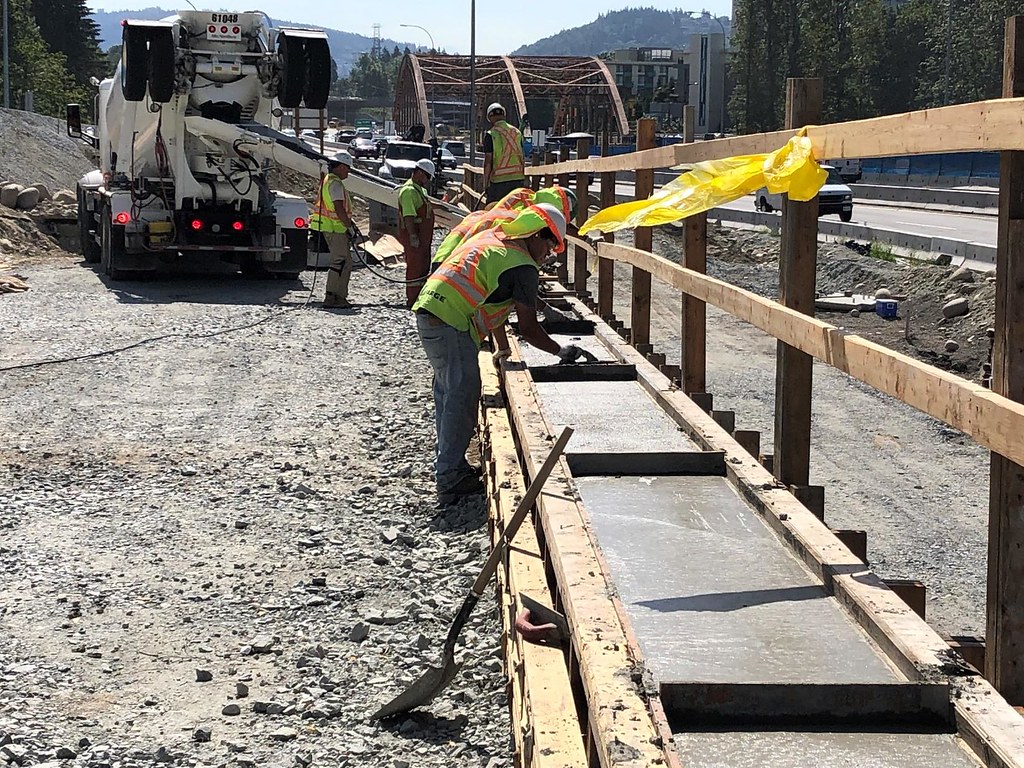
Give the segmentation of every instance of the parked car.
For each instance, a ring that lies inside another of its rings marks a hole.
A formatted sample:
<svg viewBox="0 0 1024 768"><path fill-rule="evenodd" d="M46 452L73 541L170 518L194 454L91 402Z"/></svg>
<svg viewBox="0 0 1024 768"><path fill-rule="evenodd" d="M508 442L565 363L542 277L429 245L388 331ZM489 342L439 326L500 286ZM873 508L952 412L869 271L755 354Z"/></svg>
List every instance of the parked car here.
<svg viewBox="0 0 1024 768"><path fill-rule="evenodd" d="M844 223L852 220L853 197L852 190L844 183L839 173L834 167L824 165L821 167L828 172L828 177L818 194L819 216L837 214ZM782 209L782 195L769 193L766 187L761 187L755 194L755 207L758 211L769 212Z"/></svg>
<svg viewBox="0 0 1024 768"><path fill-rule="evenodd" d="M456 157L448 148L443 147L439 150L441 155L440 162L441 168L455 170L458 166L460 161Z"/></svg>
<svg viewBox="0 0 1024 768"><path fill-rule="evenodd" d="M404 180L410 178L418 160L425 159L432 160L433 149L429 144L403 141L393 141L388 144L384 159L378 173L381 178L392 180Z"/></svg>
<svg viewBox="0 0 1024 768"><path fill-rule="evenodd" d="M442 149L446 149L454 156L461 159L466 157L466 146L464 142L460 140L444 140L441 145Z"/></svg>
<svg viewBox="0 0 1024 768"><path fill-rule="evenodd" d="M335 143L347 144L357 137L354 129L343 129L338 130L335 137Z"/></svg>
<svg viewBox="0 0 1024 768"><path fill-rule="evenodd" d="M370 138L363 136L358 136L349 142L348 150L352 157L357 159L364 158L376 158L378 152L376 143Z"/></svg>

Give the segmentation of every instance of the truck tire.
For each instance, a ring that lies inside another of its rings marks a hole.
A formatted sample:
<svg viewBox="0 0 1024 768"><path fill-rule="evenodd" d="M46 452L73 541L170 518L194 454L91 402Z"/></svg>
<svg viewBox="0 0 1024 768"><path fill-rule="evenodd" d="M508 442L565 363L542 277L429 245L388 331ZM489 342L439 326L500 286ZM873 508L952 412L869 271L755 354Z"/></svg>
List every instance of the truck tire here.
<svg viewBox="0 0 1024 768"><path fill-rule="evenodd" d="M306 108L318 110L325 108L328 100L331 82L331 56L327 39L306 39L305 44L305 54L306 66L304 90L304 104Z"/></svg>
<svg viewBox="0 0 1024 768"><path fill-rule="evenodd" d="M847 223L852 220L852 211L846 212L848 211L844 211L840 213L840 218L842 222Z"/></svg>
<svg viewBox="0 0 1024 768"><path fill-rule="evenodd" d="M148 78L150 98L157 103L167 103L173 98L175 83L175 47L171 28L164 29L160 28L151 31L149 54Z"/></svg>
<svg viewBox="0 0 1024 768"><path fill-rule="evenodd" d="M118 266L125 256L125 230L123 226L113 226L110 208L105 206L101 211L102 224L101 229L101 266L104 273L112 280L121 280L129 278L131 273Z"/></svg>
<svg viewBox="0 0 1024 768"><path fill-rule="evenodd" d="M86 263L93 264L100 262L101 252L101 247L96 241L92 228L93 222L93 213L88 208L84 190L79 185L77 189L79 234L82 254Z"/></svg>
<svg viewBox="0 0 1024 768"><path fill-rule="evenodd" d="M146 29L128 25L123 28L121 60L121 86L124 97L127 101L136 102L142 101L145 97L147 81L147 66L148 54Z"/></svg>
<svg viewBox="0 0 1024 768"><path fill-rule="evenodd" d="M760 205L759 209L763 212L769 213L773 212L773 208L764 195L760 196L758 201Z"/></svg>
<svg viewBox="0 0 1024 768"><path fill-rule="evenodd" d="M305 88L306 67L305 48L303 39L298 37L290 37L283 33L278 36L277 46L281 67L280 81L278 91L278 100L282 108L293 109L300 106Z"/></svg>

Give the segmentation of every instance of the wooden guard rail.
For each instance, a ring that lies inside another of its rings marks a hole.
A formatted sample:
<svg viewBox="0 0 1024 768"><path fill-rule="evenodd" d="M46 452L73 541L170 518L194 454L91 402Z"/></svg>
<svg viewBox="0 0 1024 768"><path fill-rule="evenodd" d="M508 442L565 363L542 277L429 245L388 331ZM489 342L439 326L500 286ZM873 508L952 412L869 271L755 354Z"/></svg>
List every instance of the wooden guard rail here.
<svg viewBox="0 0 1024 768"><path fill-rule="evenodd" d="M778 338L780 374L777 378L775 476L787 487L799 492L809 467L812 356L962 431L993 451L990 502L986 677L1011 703L1024 704L1024 637L1024 517L1019 514L1024 491L1024 404L1024 327L1024 203L1024 16L1007 19L1003 98L839 124L809 126L808 134L818 158L860 158L962 151L1001 151L1000 211L997 255L996 314L992 391L813 318L813 298L817 237L817 203L783 203L780 304L705 275L706 213L686 219L683 267L642 249L614 245L609 234L597 247L598 284L596 302L589 299L587 269L575 264L571 289L697 402L711 402L704 389L706 303L710 303ZM692 164L700 161L778 150L820 107L820 81L790 80L787 91L787 130L642 150L631 154L552 163L526 168L531 183L565 181L567 174L601 174L601 207L612 205L616 173ZM649 345L651 275L677 288L682 292L681 366L671 366ZM613 316L614 261L633 266L629 327ZM576 239L576 252L565 259L585 259L592 254ZM568 265L560 267L559 278L568 285Z"/></svg>

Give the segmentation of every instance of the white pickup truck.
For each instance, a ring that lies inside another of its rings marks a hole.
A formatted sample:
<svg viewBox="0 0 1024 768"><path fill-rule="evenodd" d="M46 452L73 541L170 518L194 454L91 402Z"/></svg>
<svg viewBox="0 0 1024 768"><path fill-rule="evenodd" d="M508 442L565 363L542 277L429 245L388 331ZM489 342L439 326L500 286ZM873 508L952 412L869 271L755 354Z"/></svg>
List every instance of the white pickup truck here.
<svg viewBox="0 0 1024 768"><path fill-rule="evenodd" d="M844 222L848 222L852 220L853 200L853 194L851 188L844 183L837 170L833 166L824 165L821 167L828 172L828 178L819 191L818 196L819 216L835 214ZM756 191L754 204L757 211L770 212L782 209L782 195L769 193L765 186Z"/></svg>

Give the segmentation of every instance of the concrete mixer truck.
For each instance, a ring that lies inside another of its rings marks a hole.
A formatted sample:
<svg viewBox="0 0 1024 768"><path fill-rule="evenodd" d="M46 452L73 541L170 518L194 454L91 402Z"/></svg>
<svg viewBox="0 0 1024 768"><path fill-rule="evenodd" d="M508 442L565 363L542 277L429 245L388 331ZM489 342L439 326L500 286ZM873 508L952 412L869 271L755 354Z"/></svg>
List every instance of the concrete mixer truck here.
<svg viewBox="0 0 1024 768"><path fill-rule="evenodd" d="M278 275L294 278L306 265L309 209L305 199L269 189L266 173L279 164L318 178L323 168L323 157L278 130L283 109L299 107L322 109L327 101L332 62L325 33L310 29L273 29L268 18L260 12L232 13L185 10L161 21L124 20L121 58L111 78L99 82L95 108L97 123L94 133L83 133L80 106L68 105L68 133L91 143L99 153L99 168L85 175L78 184L78 216L83 255L87 262L98 262L111 280L132 277L187 258L191 264L227 262L254 276Z"/></svg>

